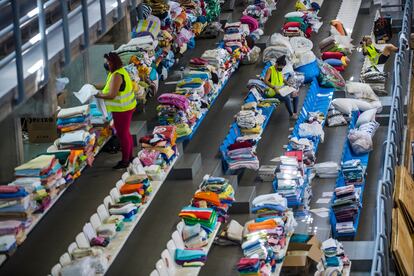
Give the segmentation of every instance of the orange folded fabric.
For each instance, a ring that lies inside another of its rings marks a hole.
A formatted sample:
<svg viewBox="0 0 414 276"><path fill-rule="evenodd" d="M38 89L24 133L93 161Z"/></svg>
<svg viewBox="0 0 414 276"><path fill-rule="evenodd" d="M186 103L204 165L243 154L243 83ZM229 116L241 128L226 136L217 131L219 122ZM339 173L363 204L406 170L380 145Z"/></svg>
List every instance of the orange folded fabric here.
<svg viewBox="0 0 414 276"><path fill-rule="evenodd" d="M216 206L220 206L221 203L219 198L218 194L217 194L213 192L198 192L194 194L193 198L197 200L204 200Z"/></svg>
<svg viewBox="0 0 414 276"><path fill-rule="evenodd" d="M273 229L277 227L277 224L274 220L270 219L268 220L267 220L260 222L248 224L248 228L249 232L256 231Z"/></svg>
<svg viewBox="0 0 414 276"><path fill-rule="evenodd" d="M144 191L143 186L145 185L141 184L124 184L120 189L120 193L123 194L129 194L134 192L138 192L140 195L144 195Z"/></svg>

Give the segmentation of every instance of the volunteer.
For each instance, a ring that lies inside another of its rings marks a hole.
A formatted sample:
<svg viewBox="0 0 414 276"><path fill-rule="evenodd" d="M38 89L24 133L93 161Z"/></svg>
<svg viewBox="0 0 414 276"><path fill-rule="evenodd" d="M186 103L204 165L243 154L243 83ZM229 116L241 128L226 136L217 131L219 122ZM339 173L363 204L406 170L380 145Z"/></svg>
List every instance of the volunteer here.
<svg viewBox="0 0 414 276"><path fill-rule="evenodd" d="M298 102L299 101L297 93L293 93L287 96L283 96L279 93L279 89L285 85L286 81L284 78L282 71L286 64L286 56L282 56L277 59L275 64L269 67L266 73L264 81L267 86L270 88L266 90L266 97L272 98L276 98L285 104L286 107L291 119L296 119L298 118L297 114ZM293 102L293 109L292 106L292 100Z"/></svg>
<svg viewBox="0 0 414 276"><path fill-rule="evenodd" d="M368 55L372 65L385 64L392 53L398 51L398 47L395 46L391 44L387 44L384 48L382 52L374 46L374 45L370 36L364 36L362 42L362 50L364 55Z"/></svg>
<svg viewBox="0 0 414 276"><path fill-rule="evenodd" d="M112 168L117 169L127 168L133 157L133 139L130 133L130 126L133 114L137 104L134 93L132 90L132 82L128 73L123 67L122 61L116 53L111 52L104 55L105 61L104 66L108 73L105 86L95 86L102 91L95 96L98 98L104 99L107 110L112 112L115 130L120 142L122 154L122 160L118 162L119 163Z"/></svg>

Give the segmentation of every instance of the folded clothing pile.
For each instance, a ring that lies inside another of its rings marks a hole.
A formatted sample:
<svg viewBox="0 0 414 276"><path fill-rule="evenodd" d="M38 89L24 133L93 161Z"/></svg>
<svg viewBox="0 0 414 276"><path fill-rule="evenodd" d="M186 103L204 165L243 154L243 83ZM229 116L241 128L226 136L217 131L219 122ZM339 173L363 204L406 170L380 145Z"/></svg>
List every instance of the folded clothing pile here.
<svg viewBox="0 0 414 276"><path fill-rule="evenodd" d="M385 89L385 84L387 80L388 76L386 72L381 72L377 70L377 69L373 67L368 68L362 72L361 77L361 81L370 85L370 86L377 95L387 95L388 93Z"/></svg>
<svg viewBox="0 0 414 276"><path fill-rule="evenodd" d="M182 219L186 225L194 225L199 223L204 230L209 234L213 232L216 229L218 216L215 210L211 208L194 207L190 205L183 208L179 214Z"/></svg>
<svg viewBox="0 0 414 276"><path fill-rule="evenodd" d="M318 177L321 178L335 178L338 176L339 168L338 164L337 163L332 161L328 161L328 162L319 163L314 165L313 168L313 169Z"/></svg>
<svg viewBox="0 0 414 276"><path fill-rule="evenodd" d="M240 275L261 275L260 271L261 267L261 262L259 258L241 258L238 263L237 265L237 269Z"/></svg>
<svg viewBox="0 0 414 276"><path fill-rule="evenodd" d="M180 265L184 267L199 267L204 265L207 260L207 254L203 250L191 249L181 249L177 248L175 252L175 262Z"/></svg>
<svg viewBox="0 0 414 276"><path fill-rule="evenodd" d="M357 159L354 159L343 162L341 166L341 171L346 185L360 185L364 184L366 167L362 165L361 160Z"/></svg>
<svg viewBox="0 0 414 276"><path fill-rule="evenodd" d="M332 275L333 274L348 275L350 271L351 263L349 257L345 254L343 246L340 242L334 239L330 238L322 243L321 247L322 253L323 251L322 259L317 266L317 271L314 276Z"/></svg>
<svg viewBox="0 0 414 276"><path fill-rule="evenodd" d="M327 121L328 126L331 127L347 125L348 121L347 123L346 115L343 114L339 111L331 107L328 112ZM347 118L349 118L348 115Z"/></svg>
<svg viewBox="0 0 414 276"><path fill-rule="evenodd" d="M90 109L89 105L83 105L79 106L70 108L62 109L58 112L57 118L58 118L57 122L58 128L61 133L61 137L57 140L59 149L74 149L85 148L89 145L91 140L93 140L89 132L91 127L90 116ZM93 148L93 144L91 143L91 144Z"/></svg>
<svg viewBox="0 0 414 276"><path fill-rule="evenodd" d="M297 151L301 151L303 156L303 163L308 166L313 165L316 159L315 155L314 146L314 142L311 140L307 138L303 138L291 137L289 141L289 146L292 150Z"/></svg>
<svg viewBox="0 0 414 276"><path fill-rule="evenodd" d="M56 197L65 183L65 179L63 179L63 173L61 165L54 155L41 155L15 168L15 172L16 180L11 184L22 188L26 192L31 194L31 198L35 200L37 204L34 210L42 213L49 205L52 199Z"/></svg>
<svg viewBox="0 0 414 276"><path fill-rule="evenodd" d="M318 138L323 142L324 140L324 133L322 124L325 120L324 115L322 112L309 112L307 117L305 121L299 124L298 130L298 134L300 138L308 138L314 141Z"/></svg>
<svg viewBox="0 0 414 276"><path fill-rule="evenodd" d="M191 127L195 124L197 117L191 111L190 106L190 102L188 98L182 95L171 93L166 93L157 98L160 104L157 108L158 114L158 118L159 122L163 125L176 125L177 127L178 137L184 136L189 134L192 132Z"/></svg>
<svg viewBox="0 0 414 276"><path fill-rule="evenodd" d="M357 217L360 206L360 198L361 188L357 187L353 185L346 185L348 186L337 187L335 190L335 194L331 206L334 215L336 219L336 225L335 225L337 233L348 233L356 231L356 229L345 227L349 222L353 225Z"/></svg>
<svg viewBox="0 0 414 276"><path fill-rule="evenodd" d="M259 161L255 151L256 147L256 141L252 140L248 140L246 141L237 141L231 145L229 145L226 152L224 157L231 170L235 170L244 168L248 168L254 170L258 170L260 165L259 166Z"/></svg>
<svg viewBox="0 0 414 276"><path fill-rule="evenodd" d="M219 222L224 222L226 219L228 210L231 206L235 200L235 194L234 190L232 186L227 179L220 177L214 177L209 175L205 175L198 191L194 194L192 202L192 206L199 207L208 207L213 209L217 213Z"/></svg>
<svg viewBox="0 0 414 276"><path fill-rule="evenodd" d="M249 221L245 224L244 235L244 240L242 247L244 258L241 259L237 267L241 275L271 275L271 272L275 270L276 265L282 262L285 256L287 247L287 238L293 231L296 223L291 212L287 208L287 200L275 192L274 194L267 194L256 197L252 202L253 207L252 211L257 217L253 220Z"/></svg>
<svg viewBox="0 0 414 276"><path fill-rule="evenodd" d="M207 50L202 54L201 59L198 60L200 61L204 61L204 63L198 64L198 67L196 61L199 61L196 59L190 60L190 66L197 68L200 68L206 71L209 70L207 66L212 66L215 73L218 74L221 79L223 72L224 71L225 71L231 67L231 56L225 49L221 48L217 48L215 49Z"/></svg>
<svg viewBox="0 0 414 276"><path fill-rule="evenodd" d="M225 49L230 53L231 53L235 56L239 56L243 53L247 53L250 49L248 48L246 40L246 36L251 32L251 29L258 29L258 24L255 19L248 16L243 16L242 18L249 24L244 24L241 22L226 23L224 30L225 33L223 38L224 44ZM244 29L247 25L249 30L245 31ZM240 60L243 57L239 57Z"/></svg>
<svg viewBox="0 0 414 276"><path fill-rule="evenodd" d="M139 141L142 149L138 154L138 158L140 162L144 167L145 171L149 176L152 180L160 180L163 176L164 172L178 155L178 150L176 144L177 134L176 127L172 125L167 126L156 126L154 129L152 134L141 137Z"/></svg>
<svg viewBox="0 0 414 276"><path fill-rule="evenodd" d="M274 191L278 193L287 199L288 207L295 208L294 210L299 216L302 212L306 212L307 207L310 199L305 191L307 188L309 182L305 169L303 162L303 155L301 151L292 151L286 152L287 156L279 156L278 168L276 171L276 177L273 183Z"/></svg>
<svg viewBox="0 0 414 276"><path fill-rule="evenodd" d="M313 31L317 33L322 24L317 16L317 11L308 10L306 11L300 11L290 12L285 15L285 21L284 25L282 29L284 35L288 37L304 36L309 39Z"/></svg>
<svg viewBox="0 0 414 276"><path fill-rule="evenodd" d="M262 28L268 19L271 15L272 10L275 8L275 3L276 2L272 1L267 2L267 1L262 0L260 1L255 1L255 3L247 6L243 13L244 16L248 16L255 19L259 24Z"/></svg>

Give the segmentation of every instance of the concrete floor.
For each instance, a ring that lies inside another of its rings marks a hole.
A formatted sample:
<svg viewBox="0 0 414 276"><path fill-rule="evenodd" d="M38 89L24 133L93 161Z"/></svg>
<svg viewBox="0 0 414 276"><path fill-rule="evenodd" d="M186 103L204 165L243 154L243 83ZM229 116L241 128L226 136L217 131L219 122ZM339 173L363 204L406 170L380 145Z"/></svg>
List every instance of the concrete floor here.
<svg viewBox="0 0 414 276"><path fill-rule="evenodd" d="M219 162L218 149L226 134L235 114L239 111L244 98L247 94L246 84L248 79L253 78L262 70L264 64L241 66L231 79L193 138L185 147L184 153L201 153L203 166L195 179L186 181L167 180L164 184L110 269L106 275L147 275L152 271L179 219L177 215L181 208L188 203L199 184L202 176L206 173L211 173ZM97 158L93 168L87 169L82 176L61 198L48 214L31 233L27 240L17 251L15 255L0 268L0 275L46 275L64 252L93 212L121 176L122 171L107 171L118 160L119 156L102 153ZM282 106L274 112L257 150L261 164L268 164L272 158L283 153L283 146L288 140L289 128L294 123L289 121L286 109ZM375 140L375 150L371 156L368 171L368 186L364 195L364 209L358 238L364 240L371 238L372 213L375 197L375 188L382 143L385 133L385 127L379 130ZM236 275L235 265L242 254L239 246L223 247L213 246L209 254L207 264L201 271L202 275ZM328 161L339 161L343 144L346 127L339 128L326 128L325 142L319 148L317 157L319 162ZM321 10L320 15L325 23L318 34L311 38L316 43L329 35L328 21L335 18L341 4L341 0L325 0ZM265 27L265 34L271 34L278 31L283 24L283 14L293 10L294 0L279 0L278 8ZM246 171L240 178L239 185L256 185L258 195L272 192L271 184L256 181L256 172ZM196 48L186 54L175 68L179 68L187 63L190 58L200 56L204 50L214 48L218 39L198 40ZM142 111L135 113L134 120L147 121L150 129L157 124L155 108L157 103L153 98ZM315 208L315 202L323 191L332 191L335 180L313 181L314 198L311 207ZM347 79L351 76L358 76L362 66L360 53L355 53L350 66L344 74ZM358 16L357 25L362 28L355 28L354 39L358 39L369 30L370 17L364 15ZM318 226L321 240L327 238L329 225L325 219L314 218L313 226ZM232 218L242 223L249 219L249 215L233 215ZM176 85L161 85L160 91L165 92L172 91ZM233 14L234 21L240 17L242 7L238 7ZM301 92L301 104L305 95L306 87ZM304 228L297 231L308 231Z"/></svg>

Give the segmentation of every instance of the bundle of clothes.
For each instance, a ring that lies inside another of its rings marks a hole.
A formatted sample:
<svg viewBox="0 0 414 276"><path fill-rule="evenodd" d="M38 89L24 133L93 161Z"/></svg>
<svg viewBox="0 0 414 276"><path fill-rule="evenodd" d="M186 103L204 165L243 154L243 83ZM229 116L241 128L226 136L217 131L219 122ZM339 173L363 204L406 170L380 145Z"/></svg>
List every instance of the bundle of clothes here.
<svg viewBox="0 0 414 276"><path fill-rule="evenodd" d="M342 275L349 275L351 266L351 262L349 258L345 253L342 243L334 239L330 238L322 243L321 248L322 253L323 251L322 259L317 266L317 271L314 276Z"/></svg>
<svg viewBox="0 0 414 276"><path fill-rule="evenodd" d="M220 177L214 177L209 175L205 175L199 188L194 194L190 205L183 208L178 216L182 219L183 226L178 229L182 239L184 248L175 248L175 262L179 265L186 267L190 267L203 266L207 258L207 253L203 248L208 244L212 234L217 228L219 222L225 222L227 219L227 213L229 208L235 200L234 189L227 179Z"/></svg>
<svg viewBox="0 0 414 276"><path fill-rule="evenodd" d="M362 71L361 76L360 75L361 82L365 83L370 86L373 91L379 96L389 95L385 87L386 82L388 77L387 73L379 71L376 67L368 67Z"/></svg>
<svg viewBox="0 0 414 276"><path fill-rule="evenodd" d="M62 175L62 168L57 158L53 155L41 155L15 168L15 175L16 179L11 183L0 187L0 238L3 242L0 252L9 255L13 253L16 247L24 241L26 236L25 231L38 218L35 214L41 214L49 207L52 201L62 190L66 182Z"/></svg>
<svg viewBox="0 0 414 276"><path fill-rule="evenodd" d="M284 156L280 156L277 165L276 176L273 183L274 191L278 193L287 199L288 207L292 208L296 217L301 217L307 214L312 193L310 187L310 181L308 171L303 163L303 153L300 151L287 151Z"/></svg>
<svg viewBox="0 0 414 276"><path fill-rule="evenodd" d="M360 185L364 184L366 167L361 163L361 160L357 159L352 159L346 161L341 164L341 170L344 181L346 185Z"/></svg>
<svg viewBox="0 0 414 276"><path fill-rule="evenodd" d="M297 225L292 213L287 207L287 200L278 193L276 193L257 196L252 202L252 212L256 217L246 223L244 227L242 248L244 257L240 259L237 265L237 269L241 275L272 275L278 265L284 260L288 244L287 240L294 230L294 227Z"/></svg>
<svg viewBox="0 0 414 276"><path fill-rule="evenodd" d="M297 8L296 11L285 14L285 22L282 28L283 35L288 37L292 37L303 36L309 38L313 32L317 33L322 25L322 23L317 15L320 8L317 3L312 3L305 7Z"/></svg>
<svg viewBox="0 0 414 276"><path fill-rule="evenodd" d="M361 188L353 185L346 185L335 188L334 195L332 200L331 209L336 221L334 228L334 232L340 234L351 234L356 232L354 225L354 223L357 218L360 206Z"/></svg>
<svg viewBox="0 0 414 276"><path fill-rule="evenodd" d="M178 82L174 93L165 93L158 97L158 102L161 104L157 107L159 123L163 125L175 125L177 128L177 134L179 138L185 137L191 135L195 126L209 109L211 104L216 98L237 66L242 56L235 57L235 53L231 54L223 48L218 48L210 50L206 50L200 58L192 58L188 66L183 73L183 79Z"/></svg>
<svg viewBox="0 0 414 276"><path fill-rule="evenodd" d="M331 27L330 36L324 39L319 43L319 47L322 54L321 58L324 62L328 64L340 72L344 71L350 62L349 57L354 49L354 45L352 43L352 38L348 34L343 24L339 20L335 19L330 22Z"/></svg>
<svg viewBox="0 0 414 276"><path fill-rule="evenodd" d="M276 1L274 0L256 0L249 4L243 12L243 16L248 16L254 19L258 22L260 28L263 28L268 19L271 15L272 11L276 9ZM247 20L241 20L242 22L246 24L250 20L251 22L251 19L247 18ZM253 32L255 31L254 29Z"/></svg>
<svg viewBox="0 0 414 276"><path fill-rule="evenodd" d="M153 131L152 134L144 136L139 139L139 142L142 148L138 153L138 160L134 160L133 164L142 165L145 172L151 180L159 180L163 179L165 171L166 171L178 155L178 151L176 143L177 136L176 127L172 125L167 126L156 126Z"/></svg>
<svg viewBox="0 0 414 276"><path fill-rule="evenodd" d="M235 170L243 168L247 168L255 170L259 170L259 161L255 152L257 143L260 140L263 129L263 125L266 119L264 115L262 115L262 110L257 108L257 102L250 102L244 104L241 111L235 116L236 124L238 128L239 136L235 138L235 141L231 144L227 146L227 150L224 154L224 157L230 169Z"/></svg>
<svg viewBox="0 0 414 276"><path fill-rule="evenodd" d="M242 58L241 56L251 51L247 44L246 37L252 32L258 28L258 25L256 20L250 17L244 16L245 19L250 18L249 23L251 24L245 24L241 22L226 23L224 27L224 31L225 33L223 39L224 44L224 48L230 53L232 53L234 57L238 58ZM256 24L252 23L255 22Z"/></svg>

